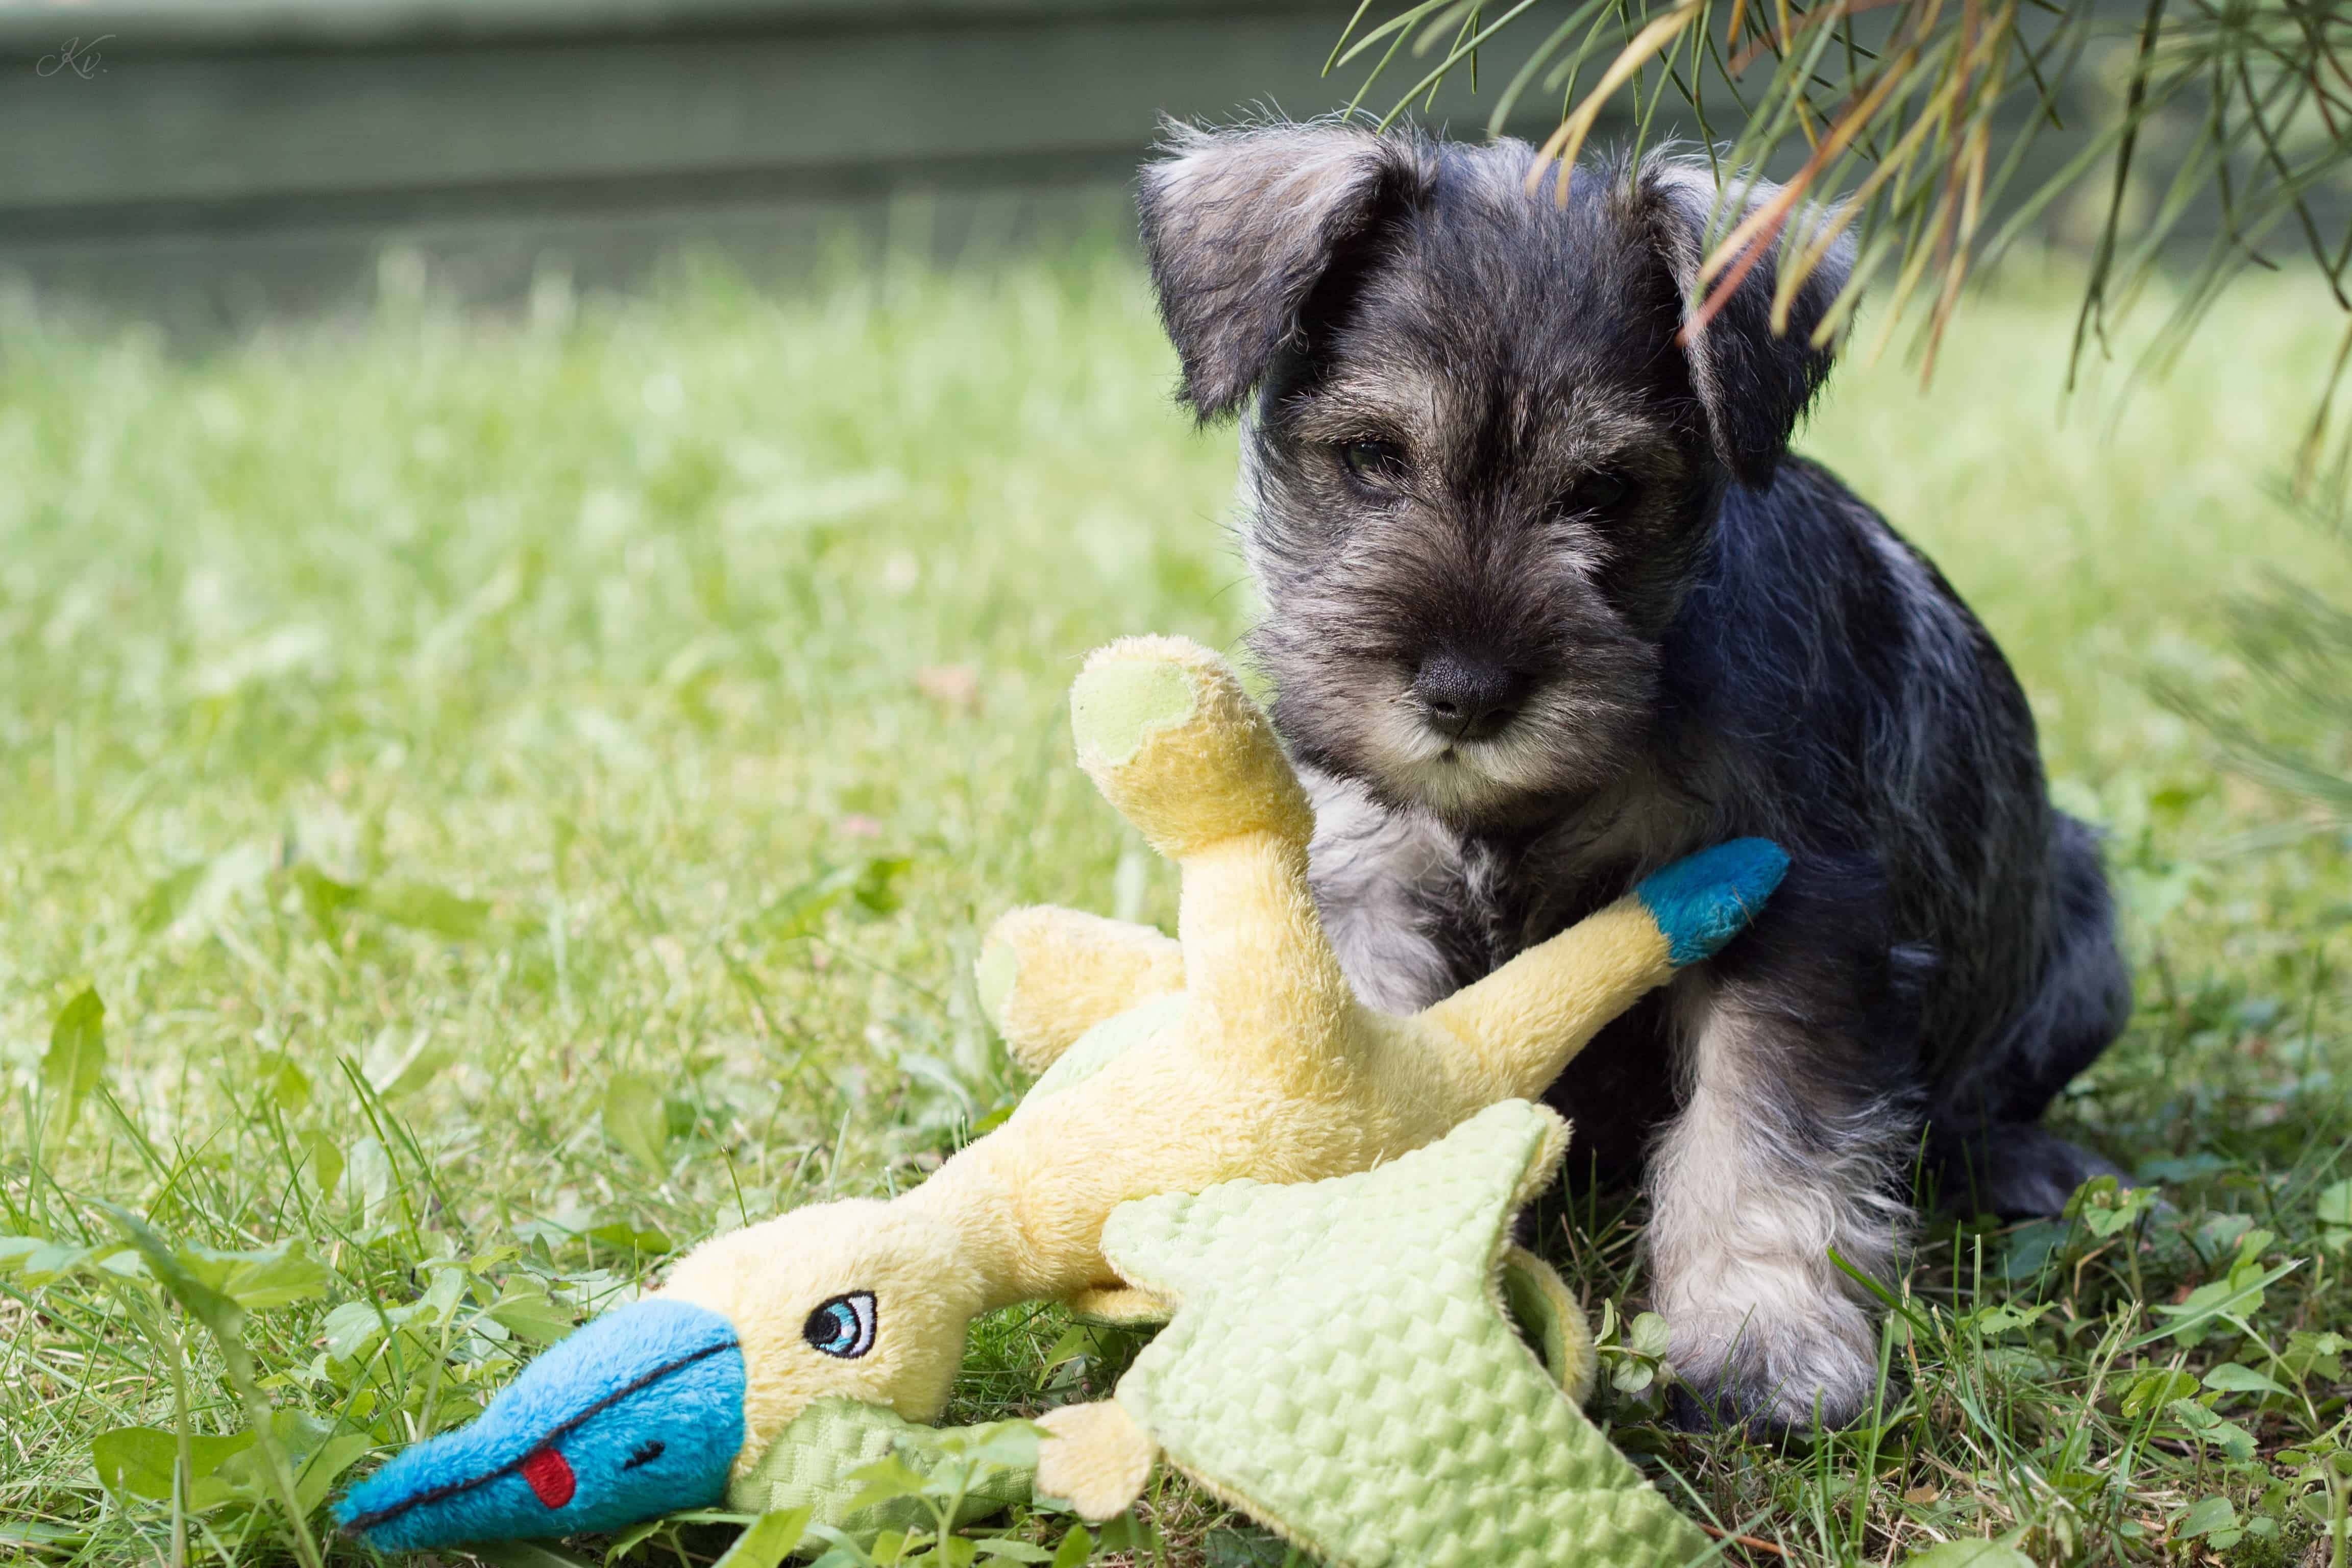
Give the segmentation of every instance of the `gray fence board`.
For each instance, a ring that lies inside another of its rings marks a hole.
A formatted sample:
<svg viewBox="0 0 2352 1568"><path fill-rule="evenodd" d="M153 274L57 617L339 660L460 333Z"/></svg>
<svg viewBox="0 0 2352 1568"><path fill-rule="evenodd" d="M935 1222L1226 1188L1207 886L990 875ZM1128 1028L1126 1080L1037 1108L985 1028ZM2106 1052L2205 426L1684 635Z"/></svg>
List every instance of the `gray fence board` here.
<svg viewBox="0 0 2352 1568"><path fill-rule="evenodd" d="M100 293L193 292L243 312L364 282L376 250L394 238L473 262L484 288L512 288L545 252L591 276L625 275L679 239L716 239L751 258L782 253L908 192L931 192L946 215L995 203L997 228L1051 211L1112 213L1162 113L1224 118L1259 105L1303 114L1339 106L1353 79L1321 75L1350 0L153 0L54 5L0 3L0 270L26 274L46 289ZM1483 124L1484 109L1458 95L1439 109Z"/></svg>

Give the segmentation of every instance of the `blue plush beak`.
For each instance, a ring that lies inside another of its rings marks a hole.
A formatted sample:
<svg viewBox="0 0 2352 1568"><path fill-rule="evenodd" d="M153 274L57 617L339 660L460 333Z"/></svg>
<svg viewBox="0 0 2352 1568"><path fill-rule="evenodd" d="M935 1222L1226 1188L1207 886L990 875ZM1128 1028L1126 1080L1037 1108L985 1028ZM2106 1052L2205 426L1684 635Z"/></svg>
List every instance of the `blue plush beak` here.
<svg viewBox="0 0 2352 1568"><path fill-rule="evenodd" d="M1790 865L1788 855L1771 840L1751 837L1728 841L1672 863L1637 884L1635 891L1668 941L1670 960L1677 968L1712 956L1753 919L1780 883Z"/></svg>
<svg viewBox="0 0 2352 1568"><path fill-rule="evenodd" d="M497 1395L477 1421L403 1452L347 1495L336 1508L342 1527L384 1551L612 1530L677 1509L710 1505L722 1499L730 1468L743 1441L744 1366L734 1327L721 1315L687 1303L651 1299L604 1315L547 1351Z"/></svg>

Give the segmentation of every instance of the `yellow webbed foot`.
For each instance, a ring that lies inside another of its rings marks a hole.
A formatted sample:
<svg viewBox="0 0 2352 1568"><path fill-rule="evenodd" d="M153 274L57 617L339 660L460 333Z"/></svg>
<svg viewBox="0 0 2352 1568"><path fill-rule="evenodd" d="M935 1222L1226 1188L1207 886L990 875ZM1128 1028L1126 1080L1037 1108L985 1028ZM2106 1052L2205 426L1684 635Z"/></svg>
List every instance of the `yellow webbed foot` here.
<svg viewBox="0 0 2352 1568"><path fill-rule="evenodd" d="M1071 690L1072 720L1079 762L1113 805L1166 858L1181 862L1199 850L1234 838L1263 835L1304 847L1313 826L1312 812L1263 710L1250 699L1226 664L1208 649L1181 637L1139 637L1117 640L1091 655Z"/></svg>
<svg viewBox="0 0 2352 1568"><path fill-rule="evenodd" d="M1141 1495L1157 1455L1156 1446L1140 1426L1114 1401L1062 1406L1038 1418L1048 1435L1039 1443L1036 1489L1040 1494L1066 1501L1079 1516L1098 1522L1126 1511Z"/></svg>
<svg viewBox="0 0 2352 1568"><path fill-rule="evenodd" d="M1137 637L1112 644L1091 656L1072 690L1073 727L1080 762L1112 805L1181 868L1180 931L1184 978L1202 1047L1243 1068L1298 1090L1328 1076L1345 1055L1356 1005L1320 925L1305 878L1313 813L1267 719L1223 661L1207 649L1180 637Z"/></svg>
<svg viewBox="0 0 2352 1568"><path fill-rule="evenodd" d="M1177 942L1150 928L1054 906L1033 906L1009 911L991 927L975 966L980 1002L1023 1068L1043 1073L1086 1031L1144 1001L1183 989L1182 952Z"/></svg>

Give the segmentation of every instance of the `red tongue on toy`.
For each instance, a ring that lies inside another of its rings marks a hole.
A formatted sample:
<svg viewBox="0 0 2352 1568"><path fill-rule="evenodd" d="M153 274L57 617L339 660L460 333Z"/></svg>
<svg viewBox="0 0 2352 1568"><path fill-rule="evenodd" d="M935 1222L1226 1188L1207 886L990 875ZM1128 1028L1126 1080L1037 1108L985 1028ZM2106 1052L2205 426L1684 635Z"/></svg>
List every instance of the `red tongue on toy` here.
<svg viewBox="0 0 2352 1568"><path fill-rule="evenodd" d="M576 1478L570 1465L554 1447L550 1446L535 1451L524 1459L520 1468L521 1473L539 1501L550 1510L561 1509L572 1500L576 1491Z"/></svg>

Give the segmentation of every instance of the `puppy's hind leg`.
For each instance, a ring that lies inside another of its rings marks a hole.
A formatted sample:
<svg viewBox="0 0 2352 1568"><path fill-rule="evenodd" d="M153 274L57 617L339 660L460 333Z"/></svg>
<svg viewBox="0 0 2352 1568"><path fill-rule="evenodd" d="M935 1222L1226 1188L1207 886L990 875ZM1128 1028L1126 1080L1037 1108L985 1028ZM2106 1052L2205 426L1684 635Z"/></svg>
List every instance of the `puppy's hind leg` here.
<svg viewBox="0 0 2352 1568"><path fill-rule="evenodd" d="M1928 1173L1941 1207L2013 1219L2057 1215L2077 1185L2097 1175L2122 1173L2110 1163L2062 1139L2037 1123L2051 1100L2118 1036L2131 1013L2130 976L2116 940L2114 913L2095 838L2084 825L2059 815L2052 855L2050 933L2041 984L2022 1003L2006 1031L1956 1074L1938 1094L1930 1123Z"/></svg>

